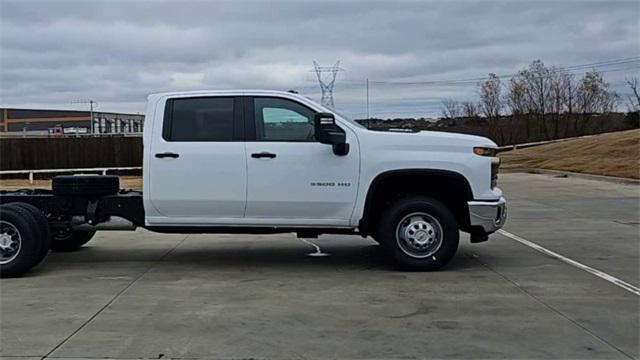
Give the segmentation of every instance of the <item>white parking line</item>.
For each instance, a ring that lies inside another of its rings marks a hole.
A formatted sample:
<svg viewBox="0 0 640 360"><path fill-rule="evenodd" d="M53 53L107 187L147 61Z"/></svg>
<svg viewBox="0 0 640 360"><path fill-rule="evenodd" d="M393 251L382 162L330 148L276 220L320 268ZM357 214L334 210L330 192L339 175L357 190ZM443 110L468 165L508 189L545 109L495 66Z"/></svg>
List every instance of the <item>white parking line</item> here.
<svg viewBox="0 0 640 360"><path fill-rule="evenodd" d="M544 254L568 264L583 270L601 278L626 290L640 296L640 288L634 286L615 277L566 257L555 252L547 249L530 241L501 229L497 232L503 235L530 247Z"/></svg>
<svg viewBox="0 0 640 360"><path fill-rule="evenodd" d="M306 254L309 256L316 257L329 256L330 254L322 252L321 248L316 244L303 238L297 238L300 240L305 243L314 247L316 251L317 252Z"/></svg>

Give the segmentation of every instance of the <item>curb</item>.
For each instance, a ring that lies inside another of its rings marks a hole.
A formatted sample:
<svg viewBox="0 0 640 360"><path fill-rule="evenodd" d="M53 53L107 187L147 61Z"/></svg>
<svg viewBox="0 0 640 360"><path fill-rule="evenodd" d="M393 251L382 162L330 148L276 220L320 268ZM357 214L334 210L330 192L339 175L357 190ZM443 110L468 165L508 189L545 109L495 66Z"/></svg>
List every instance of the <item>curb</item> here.
<svg viewBox="0 0 640 360"><path fill-rule="evenodd" d="M580 173L565 171L545 169L533 168L517 168L505 169L501 168L500 171L502 173L520 173L539 174L560 175L564 175L568 177L573 177L592 180L596 180L609 182L614 183L623 184L640 185L640 179L629 178L609 176L592 174Z"/></svg>

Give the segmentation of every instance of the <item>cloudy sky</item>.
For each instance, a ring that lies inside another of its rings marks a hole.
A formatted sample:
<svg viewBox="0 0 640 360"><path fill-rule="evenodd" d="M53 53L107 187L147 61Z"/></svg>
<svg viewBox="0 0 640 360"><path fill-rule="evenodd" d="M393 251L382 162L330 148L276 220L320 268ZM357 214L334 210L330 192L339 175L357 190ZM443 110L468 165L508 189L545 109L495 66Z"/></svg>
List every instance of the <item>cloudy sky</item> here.
<svg viewBox="0 0 640 360"><path fill-rule="evenodd" d="M148 93L172 90L246 88L296 90L318 101L321 93L311 66L314 59L322 65L331 65L340 59L344 71L339 74L335 86L335 107L357 118L366 116L365 79L370 79L370 114L379 117L408 116L439 116L442 98L473 99L477 95L473 82L447 86L431 84L388 84L394 83L476 78L490 73L511 74L537 58L549 65L571 66L640 56L640 1L422 1L418 2L302 1L58 1L0 0L1 106L75 109L87 106L72 103L80 99L94 99L102 111L142 112ZM639 62L597 67L619 92L625 92L624 79L638 73Z"/></svg>

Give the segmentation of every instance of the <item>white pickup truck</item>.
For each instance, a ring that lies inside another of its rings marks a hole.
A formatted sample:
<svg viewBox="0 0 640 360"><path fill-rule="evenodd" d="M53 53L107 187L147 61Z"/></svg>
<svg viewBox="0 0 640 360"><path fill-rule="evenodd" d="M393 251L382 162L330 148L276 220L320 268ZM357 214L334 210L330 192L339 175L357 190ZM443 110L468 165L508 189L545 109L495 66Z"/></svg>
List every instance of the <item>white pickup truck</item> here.
<svg viewBox="0 0 640 360"><path fill-rule="evenodd" d="M74 250L88 242L97 230L145 228L157 232L204 233L295 233L304 239L322 234L355 234L372 237L401 269L436 270L448 263L457 250L460 230L470 233L471 242L482 242L503 225L506 219L506 202L496 184L499 162L495 143L483 137L440 132L402 132L369 130L335 111L292 92L240 90L160 93L148 96L144 132L143 191L120 190L117 176L59 176L54 178L51 190L0 191L0 273L3 277L18 276L40 263L50 250Z"/></svg>

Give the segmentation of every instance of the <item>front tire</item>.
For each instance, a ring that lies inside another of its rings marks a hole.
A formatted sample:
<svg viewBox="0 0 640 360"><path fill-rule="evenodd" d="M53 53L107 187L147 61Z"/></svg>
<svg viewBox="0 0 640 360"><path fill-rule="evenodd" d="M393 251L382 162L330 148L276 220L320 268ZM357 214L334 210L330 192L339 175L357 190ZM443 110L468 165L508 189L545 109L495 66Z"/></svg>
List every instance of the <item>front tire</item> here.
<svg viewBox="0 0 640 360"><path fill-rule="evenodd" d="M51 250L57 252L69 252L77 250L91 240L94 235L95 235L96 231L70 231L63 233L54 233L51 243Z"/></svg>
<svg viewBox="0 0 640 360"><path fill-rule="evenodd" d="M459 242L459 227L453 214L444 204L432 198L421 196L413 196L400 199L391 205L383 214L380 223L378 236L381 244L392 261L403 269L413 270L430 271L438 270L447 264L453 257L457 250Z"/></svg>

